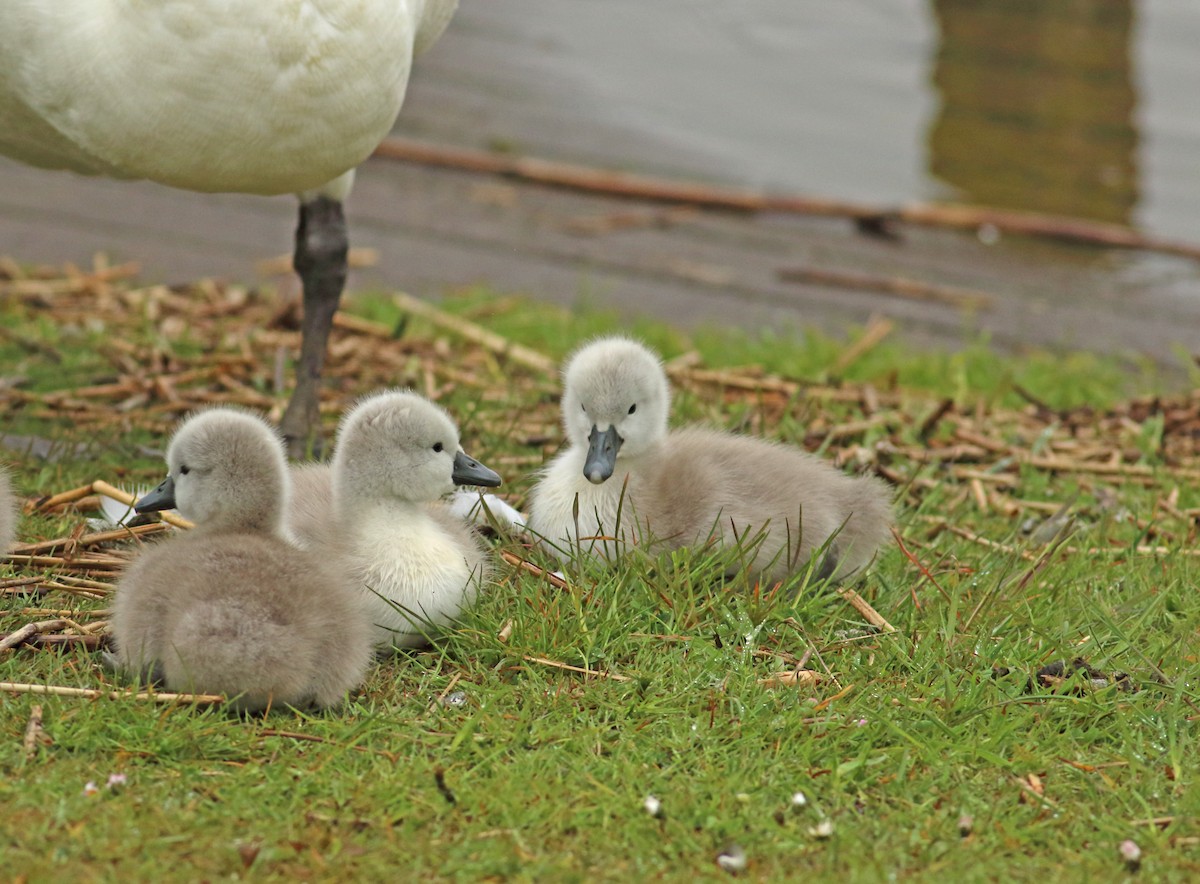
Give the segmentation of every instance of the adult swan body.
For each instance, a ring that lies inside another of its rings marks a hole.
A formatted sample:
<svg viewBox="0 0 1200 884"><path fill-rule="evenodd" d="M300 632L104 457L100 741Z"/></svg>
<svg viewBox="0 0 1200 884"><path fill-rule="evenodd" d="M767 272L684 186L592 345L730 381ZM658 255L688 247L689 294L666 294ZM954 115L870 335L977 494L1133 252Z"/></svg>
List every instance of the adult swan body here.
<svg viewBox="0 0 1200 884"><path fill-rule="evenodd" d="M306 444L317 421L318 390L330 326L345 282L348 242L342 205L352 186L353 171L387 135L403 103L413 58L438 38L454 13L458 0L1 0L0 5L0 153L39 167L155 182L198 192L296 193L301 201L293 261L304 287L303 339L296 387L281 426L294 454Z"/></svg>

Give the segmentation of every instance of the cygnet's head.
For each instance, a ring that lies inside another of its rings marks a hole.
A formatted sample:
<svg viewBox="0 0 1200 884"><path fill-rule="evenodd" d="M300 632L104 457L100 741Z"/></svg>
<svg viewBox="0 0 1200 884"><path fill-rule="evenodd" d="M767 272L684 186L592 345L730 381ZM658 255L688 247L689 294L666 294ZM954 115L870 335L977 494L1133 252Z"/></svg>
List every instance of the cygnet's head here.
<svg viewBox="0 0 1200 884"><path fill-rule="evenodd" d="M459 485L499 486L501 482L499 475L468 456L461 449L456 425L444 410L418 394L407 391L390 391L369 396L358 403L343 419L333 460L334 481L338 494L347 493L360 500L387 497L412 502L435 501Z"/></svg>
<svg viewBox="0 0 1200 884"><path fill-rule="evenodd" d="M612 476L618 457L637 457L659 443L667 434L670 393L665 373L657 355L638 342L622 337L608 337L589 343L575 353L564 368L562 402L564 429L570 445L588 448L583 474L592 482L598 484Z"/></svg>
<svg viewBox="0 0 1200 884"><path fill-rule="evenodd" d="M281 438L269 424L251 413L229 408L215 408L194 414L180 424L170 442L167 452L168 477L154 490L139 500L135 508L140 512L177 508L182 515L207 529L265 531L277 534L280 528L288 491L286 458Z"/></svg>

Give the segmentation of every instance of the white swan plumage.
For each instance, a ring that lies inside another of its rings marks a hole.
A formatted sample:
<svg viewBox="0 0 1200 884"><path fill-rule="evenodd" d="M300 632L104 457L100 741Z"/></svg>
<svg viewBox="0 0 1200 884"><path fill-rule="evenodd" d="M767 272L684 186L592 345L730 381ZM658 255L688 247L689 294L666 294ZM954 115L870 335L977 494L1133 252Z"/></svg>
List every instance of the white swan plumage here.
<svg viewBox="0 0 1200 884"><path fill-rule="evenodd" d="M457 0L4 0L0 5L0 153L34 166L159 183L201 192L296 193L302 202L294 262L305 289L304 339L296 390L282 426L295 452L298 438L308 437L317 420L317 389L331 321L344 284L348 243L341 205L351 189L354 170L389 133L404 100L413 58L442 34L457 6Z"/></svg>

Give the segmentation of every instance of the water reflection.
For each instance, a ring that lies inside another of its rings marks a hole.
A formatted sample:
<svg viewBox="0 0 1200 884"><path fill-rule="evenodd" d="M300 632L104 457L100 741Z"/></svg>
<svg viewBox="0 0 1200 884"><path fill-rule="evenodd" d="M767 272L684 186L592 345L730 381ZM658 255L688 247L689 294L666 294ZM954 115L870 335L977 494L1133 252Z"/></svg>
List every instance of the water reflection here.
<svg viewBox="0 0 1200 884"><path fill-rule="evenodd" d="M1191 239L1200 213L1200 116L1195 111L1200 68L1200 0L839 0L823 3L795 0L508 0L463 4L444 42L417 71L417 89L400 120L425 138L505 143L530 153L600 165L883 203L952 198L984 204L1033 209L1142 225L1152 232ZM423 105L420 81L441 65L441 88ZM459 86L458 103L444 101L447 82Z"/></svg>
<svg viewBox="0 0 1200 884"><path fill-rule="evenodd" d="M932 78L942 102L929 134L930 172L959 191L958 199L980 204L1080 216L1121 223L1130 223L1138 197L1136 157L1139 136L1134 126L1135 94L1131 72L1132 0L1006 0L1001 4L977 0L931 0L940 34Z"/></svg>

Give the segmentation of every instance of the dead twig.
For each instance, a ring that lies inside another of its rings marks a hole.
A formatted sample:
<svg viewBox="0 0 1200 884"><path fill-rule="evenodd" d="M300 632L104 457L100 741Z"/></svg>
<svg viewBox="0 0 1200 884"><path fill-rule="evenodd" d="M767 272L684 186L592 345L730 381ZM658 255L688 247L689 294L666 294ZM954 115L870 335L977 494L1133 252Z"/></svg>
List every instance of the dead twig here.
<svg viewBox="0 0 1200 884"><path fill-rule="evenodd" d="M96 634L39 634L29 637L25 642L26 646L41 648L81 648L88 651L95 651L104 647L107 643L107 636Z"/></svg>
<svg viewBox="0 0 1200 884"><path fill-rule="evenodd" d="M988 293L967 288L934 284L899 276L890 277L851 271L812 268L808 267L794 267L778 270L777 275L782 281L834 287L889 295L917 301L940 303L963 309L990 309L994 303L994 297Z"/></svg>
<svg viewBox="0 0 1200 884"><path fill-rule="evenodd" d="M118 691L93 689L75 688L54 685L0 682L0 691L90 699L133 700L145 700L157 703L171 703L201 705L216 705L225 702L225 697L215 695L179 693Z"/></svg>
<svg viewBox="0 0 1200 884"><path fill-rule="evenodd" d="M949 595L940 585L928 569L907 547L897 529L893 528L892 533L902 553L939 592L947 603L952 603ZM919 609L921 606L914 587L911 590L911 596L915 606Z"/></svg>
<svg viewBox="0 0 1200 884"><path fill-rule="evenodd" d="M526 655L521 658L526 661L559 669L620 682L627 682L632 681L631 677L612 672L580 667L540 657Z"/></svg>
<svg viewBox="0 0 1200 884"><path fill-rule="evenodd" d="M861 229L884 229L895 221L927 227L973 230L989 227L1004 233L1115 248L1154 251L1200 259L1200 244L1145 235L1129 227L1068 217L958 205L916 203L900 206L879 206L849 201L775 194L682 181L674 181L575 165L438 145L392 136L376 147L375 157L484 174L497 175L578 191L619 197L752 213L768 212L844 218L855 221Z"/></svg>
<svg viewBox="0 0 1200 884"><path fill-rule="evenodd" d="M768 688L802 686L814 686L824 681L824 676L813 670L796 668L772 674L758 680L758 684Z"/></svg>
<svg viewBox="0 0 1200 884"><path fill-rule="evenodd" d="M894 330L894 323L886 318L874 317L861 337L856 340L841 353L831 367L831 373L836 376L844 374L847 369L880 343Z"/></svg>
<svg viewBox="0 0 1200 884"><path fill-rule="evenodd" d="M17 297L40 297L73 292L81 290L93 290L107 283L133 277L140 273L140 265L135 262L129 262L124 264L108 267L99 267L88 273L81 273L77 270L59 279L39 279L17 278L9 280L0 279L0 295L9 295Z"/></svg>
<svg viewBox="0 0 1200 884"><path fill-rule="evenodd" d="M561 577L507 550L500 550L499 554L504 561L533 575L541 577L558 589L569 589L569 584Z"/></svg>
<svg viewBox="0 0 1200 884"><path fill-rule="evenodd" d="M148 524L135 526L124 526L116 529L88 534L77 537L63 537L41 542L19 545L13 548L13 558L20 556L37 556L63 549L73 550L109 542L135 539L171 530L165 523L156 522Z"/></svg>
<svg viewBox="0 0 1200 884"><path fill-rule="evenodd" d="M392 296L396 306L405 312L415 315L484 348L501 357L512 360L549 378L555 377L556 367L555 362L545 355L524 346L508 340L500 335L474 323L449 314L405 293L397 293Z"/></svg>
<svg viewBox="0 0 1200 884"><path fill-rule="evenodd" d="M847 696L854 690L855 686L852 684L845 687L835 694L817 703L813 708L814 713L823 711L834 702Z"/></svg>
<svg viewBox="0 0 1200 884"><path fill-rule="evenodd" d="M864 599L855 590L843 586L835 591L846 601L871 625L883 632L889 634L897 631L895 627L881 615Z"/></svg>
<svg viewBox="0 0 1200 884"><path fill-rule="evenodd" d="M49 497L43 498L33 503L31 509L37 511L47 511L66 504L78 501L93 494L93 488L91 484L55 494Z"/></svg>
<svg viewBox="0 0 1200 884"><path fill-rule="evenodd" d="M70 625L70 621L63 619L54 619L27 624L10 634L0 639L0 651L12 649L24 643L33 636L62 629Z"/></svg>
<svg viewBox="0 0 1200 884"><path fill-rule="evenodd" d="M30 716L25 731L23 741L23 751L26 759L32 759L41 745L50 741L43 728L43 707L39 704L35 704L31 707Z"/></svg>
<svg viewBox="0 0 1200 884"><path fill-rule="evenodd" d="M137 498L133 495L115 487L103 480L95 480L90 487L93 492L110 498L131 507L136 503ZM174 513L167 511L158 513L162 521L180 528L189 529L195 526L190 521Z"/></svg>

